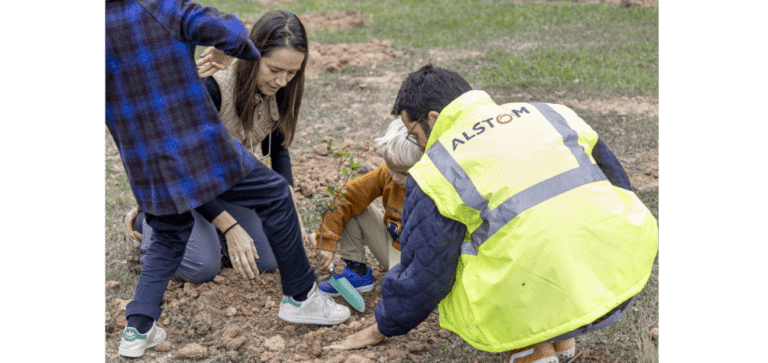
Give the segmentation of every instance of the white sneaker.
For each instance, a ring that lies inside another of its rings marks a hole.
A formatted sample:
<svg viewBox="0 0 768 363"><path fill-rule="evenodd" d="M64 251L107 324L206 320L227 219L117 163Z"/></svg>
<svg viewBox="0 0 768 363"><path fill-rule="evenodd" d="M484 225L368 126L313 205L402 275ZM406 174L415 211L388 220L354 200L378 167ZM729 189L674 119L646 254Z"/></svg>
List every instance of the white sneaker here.
<svg viewBox="0 0 768 363"><path fill-rule="evenodd" d="M301 302L297 302L290 296L283 295L278 315L279 318L289 322L304 324L332 325L339 324L347 320L351 314L348 307L336 304L334 300L320 292L317 287L315 282L306 300Z"/></svg>
<svg viewBox="0 0 768 363"><path fill-rule="evenodd" d="M152 327L146 334L140 334L134 327L126 327L122 336L121 343L119 347L119 354L126 357L140 357L146 349L154 347L158 345L166 339L166 331L154 323Z"/></svg>

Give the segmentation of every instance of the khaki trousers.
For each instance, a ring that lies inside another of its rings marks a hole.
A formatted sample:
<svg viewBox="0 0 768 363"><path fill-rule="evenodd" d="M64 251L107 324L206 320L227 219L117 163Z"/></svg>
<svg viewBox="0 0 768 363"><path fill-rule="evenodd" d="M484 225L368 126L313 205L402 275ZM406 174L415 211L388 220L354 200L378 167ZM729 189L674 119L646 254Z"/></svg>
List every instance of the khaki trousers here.
<svg viewBox="0 0 768 363"><path fill-rule="evenodd" d="M377 260L387 271L393 266L400 262L400 251L394 248L392 244L393 240L383 223L384 217L377 209L369 205L362 213L350 219L343 228L341 235L341 239L337 247L337 255L343 259L359 262L367 262L365 255L365 247L366 245Z"/></svg>

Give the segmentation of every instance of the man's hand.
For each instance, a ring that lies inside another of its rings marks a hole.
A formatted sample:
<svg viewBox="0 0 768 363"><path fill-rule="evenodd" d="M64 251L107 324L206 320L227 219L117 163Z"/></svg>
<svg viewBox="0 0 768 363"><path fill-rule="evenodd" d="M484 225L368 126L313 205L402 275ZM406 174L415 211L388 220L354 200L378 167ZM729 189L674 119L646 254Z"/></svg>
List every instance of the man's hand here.
<svg viewBox="0 0 768 363"><path fill-rule="evenodd" d="M209 77L218 71L227 69L234 59L228 56L221 51L213 47L209 47L200 54L201 59L197 60L196 64L198 68L198 75L201 77Z"/></svg>
<svg viewBox="0 0 768 363"><path fill-rule="evenodd" d="M227 244L230 260L235 270L244 278L254 279L259 273L255 260L259 258L253 241L248 234L240 225L236 225L227 232L225 236Z"/></svg>
<svg viewBox="0 0 768 363"><path fill-rule="evenodd" d="M379 332L376 322L374 324L354 334L349 336L340 342L323 348L324 349L333 349L344 350L359 349L378 344L384 340L385 336Z"/></svg>
<svg viewBox="0 0 768 363"><path fill-rule="evenodd" d="M319 267L318 267L320 271L324 271L328 269L330 267L331 263L335 256L335 252L324 250L320 250L319 253Z"/></svg>

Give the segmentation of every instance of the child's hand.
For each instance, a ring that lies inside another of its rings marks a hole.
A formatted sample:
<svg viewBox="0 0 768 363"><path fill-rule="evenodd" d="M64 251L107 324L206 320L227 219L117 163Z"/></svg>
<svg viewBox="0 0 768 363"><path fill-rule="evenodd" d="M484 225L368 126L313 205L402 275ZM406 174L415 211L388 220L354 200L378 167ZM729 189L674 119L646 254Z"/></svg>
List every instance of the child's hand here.
<svg viewBox="0 0 768 363"><path fill-rule="evenodd" d="M324 271L328 269L330 267L331 263L335 256L335 252L324 250L320 250L319 257L319 265L320 263L319 269L320 271Z"/></svg>

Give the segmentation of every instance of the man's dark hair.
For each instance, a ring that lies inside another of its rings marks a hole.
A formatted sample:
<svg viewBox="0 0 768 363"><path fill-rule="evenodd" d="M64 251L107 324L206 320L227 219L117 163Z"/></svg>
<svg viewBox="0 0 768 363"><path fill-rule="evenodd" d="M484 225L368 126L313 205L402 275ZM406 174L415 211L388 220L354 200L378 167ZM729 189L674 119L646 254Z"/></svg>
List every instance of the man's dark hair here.
<svg viewBox="0 0 768 363"><path fill-rule="evenodd" d="M454 100L466 92L473 89L465 79L455 72L428 64L408 76L401 86L392 111L393 115L399 116L401 111L405 110L409 118L414 121L431 111L439 112Z"/></svg>

